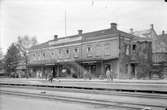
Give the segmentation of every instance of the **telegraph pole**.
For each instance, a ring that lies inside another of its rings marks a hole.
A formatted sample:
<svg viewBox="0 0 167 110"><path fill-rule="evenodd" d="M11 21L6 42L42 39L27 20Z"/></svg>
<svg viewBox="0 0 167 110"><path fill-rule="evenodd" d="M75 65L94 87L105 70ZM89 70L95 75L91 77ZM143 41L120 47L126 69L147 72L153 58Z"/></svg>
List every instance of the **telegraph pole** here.
<svg viewBox="0 0 167 110"><path fill-rule="evenodd" d="M66 23L67 15L67 11L65 7L65 20L64 18L65 22L65 38L67 35L67 21Z"/></svg>

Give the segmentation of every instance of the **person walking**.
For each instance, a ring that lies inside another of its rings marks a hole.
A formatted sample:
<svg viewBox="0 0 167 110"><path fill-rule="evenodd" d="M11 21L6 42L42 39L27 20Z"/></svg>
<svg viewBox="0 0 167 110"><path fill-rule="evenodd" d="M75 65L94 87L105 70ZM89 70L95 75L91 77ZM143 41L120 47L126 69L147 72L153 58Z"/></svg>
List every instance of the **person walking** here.
<svg viewBox="0 0 167 110"><path fill-rule="evenodd" d="M49 75L49 77L48 81L52 83L53 81L53 73L52 71Z"/></svg>

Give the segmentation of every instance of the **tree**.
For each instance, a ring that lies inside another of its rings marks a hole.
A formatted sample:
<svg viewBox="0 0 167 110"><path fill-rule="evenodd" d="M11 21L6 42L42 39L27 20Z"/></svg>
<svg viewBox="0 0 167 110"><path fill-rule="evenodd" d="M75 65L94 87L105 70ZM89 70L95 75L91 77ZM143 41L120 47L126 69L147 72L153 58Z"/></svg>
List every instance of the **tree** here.
<svg viewBox="0 0 167 110"><path fill-rule="evenodd" d="M27 50L28 49L34 45L38 44L37 43L36 37L33 37L31 38L26 35L27 36L21 37L19 35L17 43L23 50Z"/></svg>
<svg viewBox="0 0 167 110"><path fill-rule="evenodd" d="M17 43L17 47L18 47L20 51L22 56L25 57L27 56L28 49L33 46L37 44L37 42L36 37L33 37L31 38L26 35L27 36L21 37L19 35Z"/></svg>
<svg viewBox="0 0 167 110"><path fill-rule="evenodd" d="M37 42L36 37L33 37L31 38L27 36L21 37L19 35L17 43L17 47L19 50L22 58L24 58L25 62L26 72L25 70L26 74L26 77L28 77L27 67L28 59L28 52L29 48L37 44Z"/></svg>
<svg viewBox="0 0 167 110"><path fill-rule="evenodd" d="M2 65L3 56L2 49L0 47L0 69Z"/></svg>
<svg viewBox="0 0 167 110"><path fill-rule="evenodd" d="M18 61L20 58L21 57L20 52L16 45L17 44L12 43L8 50L6 55L5 56L5 65L4 65L6 72L8 75L12 72L16 72L16 68L17 68Z"/></svg>
<svg viewBox="0 0 167 110"><path fill-rule="evenodd" d="M3 53L1 47L0 50L0 61L3 57Z"/></svg>

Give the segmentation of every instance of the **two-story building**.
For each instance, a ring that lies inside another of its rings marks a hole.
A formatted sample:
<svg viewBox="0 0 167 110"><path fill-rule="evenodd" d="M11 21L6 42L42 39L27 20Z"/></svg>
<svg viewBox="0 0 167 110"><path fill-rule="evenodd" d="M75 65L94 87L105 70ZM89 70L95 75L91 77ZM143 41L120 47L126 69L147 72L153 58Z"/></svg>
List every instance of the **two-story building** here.
<svg viewBox="0 0 167 110"><path fill-rule="evenodd" d="M58 76L64 76L69 75L81 78L83 77L83 73L86 69L87 70L91 72L92 77L96 78L99 77L105 77L105 70L108 66L113 70L114 74L114 78L131 78L132 74L132 72L136 71L135 67L137 67L136 62L132 62L131 55L131 50L135 48L132 44L132 39L136 38L135 37L134 35L121 31L117 29L117 24L112 22L110 28L102 30L91 32L83 33L83 31L82 30L78 30L78 34L70 36L58 38L57 34L56 36L55 34L54 39L49 41L32 47L29 51L28 59L28 64L30 72L35 73L36 73L37 77L41 77L40 73L45 77L48 73L52 71L54 77ZM63 74L66 73L68 74Z"/></svg>

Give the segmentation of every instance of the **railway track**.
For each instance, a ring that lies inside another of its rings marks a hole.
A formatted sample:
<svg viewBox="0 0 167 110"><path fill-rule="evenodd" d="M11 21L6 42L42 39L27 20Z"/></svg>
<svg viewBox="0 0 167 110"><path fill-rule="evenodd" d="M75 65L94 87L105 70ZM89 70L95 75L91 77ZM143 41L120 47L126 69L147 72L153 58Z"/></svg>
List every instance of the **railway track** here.
<svg viewBox="0 0 167 110"><path fill-rule="evenodd" d="M101 87L89 87L88 85L88 87L80 85L75 86L71 85L59 85L43 84L36 84L20 83L6 83L0 82L0 85L5 85L20 86L25 86L38 87L42 87L57 88L62 88L75 89L79 89L83 90L81 89L88 90L99 90L114 91L128 92L137 93L154 93L163 94L167 94L167 91L156 89L151 90L149 89L142 89L141 91L141 88L136 89L130 88L126 89L128 88L107 88L103 87L105 88Z"/></svg>
<svg viewBox="0 0 167 110"><path fill-rule="evenodd" d="M48 87L44 87L36 86L38 87L33 86L29 86L13 85L1 85L1 87L19 88L32 89L44 90L55 91L63 91L72 92L79 93L77 92L82 93L97 94L112 95L122 96L135 97L142 97L154 99L166 99L167 101L167 96L166 94L162 94L152 93L154 92L150 93L146 93L136 92L130 92L116 91L100 90L95 90L97 89L91 90L86 89L82 88L84 89L68 88L64 88Z"/></svg>
<svg viewBox="0 0 167 110"><path fill-rule="evenodd" d="M30 97L37 98L41 98L53 100L58 100L74 102L81 103L85 103L101 105L110 106L114 106L120 108L124 108L131 109L140 110L145 107L155 108L152 110L165 110L165 109L167 106L160 105L142 104L137 104L125 102L112 101L92 99L86 98L81 98L69 96L63 96L47 94L46 95L45 91L63 91L72 92L79 93L77 92L91 94L96 94L113 95L121 96L136 97L140 97L149 98L150 100L154 98L155 99L165 99L167 102L167 95L165 94L160 94L150 93L152 94L146 93L139 93L133 92L135 93L129 92L124 92L114 91L116 92L110 91L98 90L94 89L92 90L81 88L83 89L71 88L65 88L61 87L59 88L55 87L51 87L39 86L40 85L35 86L29 85L25 85L9 84L3 85L5 84L1 85L2 89L4 87L14 88L31 89L37 89L42 91L39 93L29 93L21 91L13 91L5 90L1 89L0 92L1 93L10 95L14 95Z"/></svg>

